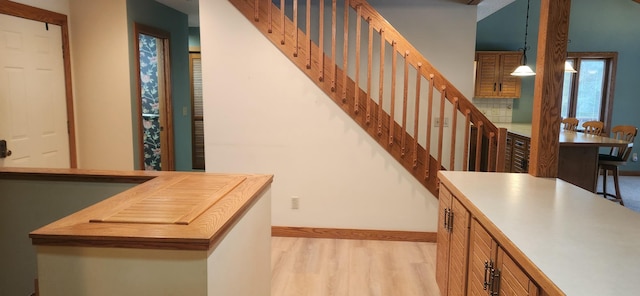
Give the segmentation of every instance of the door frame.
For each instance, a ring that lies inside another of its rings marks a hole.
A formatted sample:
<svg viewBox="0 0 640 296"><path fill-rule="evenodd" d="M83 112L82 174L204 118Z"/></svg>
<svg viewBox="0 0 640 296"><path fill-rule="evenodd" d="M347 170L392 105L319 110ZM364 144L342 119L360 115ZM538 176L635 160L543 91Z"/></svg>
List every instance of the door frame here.
<svg viewBox="0 0 640 296"><path fill-rule="evenodd" d="M0 0L0 14L8 15L36 21L57 25L61 27L61 35L63 47L63 57L65 86L67 125L68 129L69 161L70 168L77 168L77 154L75 132L75 127L74 104L72 82L70 49L69 42L68 23L66 15L6 0Z"/></svg>
<svg viewBox="0 0 640 296"><path fill-rule="evenodd" d="M171 76L170 61L170 33L156 28L138 23L134 23L134 40L136 65L137 109L137 130L139 134L139 168L144 170L144 143L142 114L140 64L139 47L139 34L142 34L155 37L163 41L163 62L162 69L164 73L163 77L163 81L159 81L161 92L164 90L164 94L161 100L160 117L160 123L163 128L161 131L161 165L162 170L175 170L174 149L173 115L172 108ZM163 135L167 141L162 140ZM164 148L162 143L165 143Z"/></svg>

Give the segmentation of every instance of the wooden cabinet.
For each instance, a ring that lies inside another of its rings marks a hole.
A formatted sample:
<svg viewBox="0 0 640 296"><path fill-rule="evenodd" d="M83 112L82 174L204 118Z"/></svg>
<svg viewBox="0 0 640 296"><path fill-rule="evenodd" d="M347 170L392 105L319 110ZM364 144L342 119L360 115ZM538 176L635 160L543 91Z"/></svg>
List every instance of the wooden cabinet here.
<svg viewBox="0 0 640 296"><path fill-rule="evenodd" d="M476 53L476 74L474 98L519 98L521 91L521 81L519 77L509 75L521 64L522 52L504 51L480 51Z"/></svg>
<svg viewBox="0 0 640 296"><path fill-rule="evenodd" d="M530 138L525 136L520 135L508 132L507 134L505 154L505 172L522 173L527 173L528 169L530 152Z"/></svg>
<svg viewBox="0 0 640 296"><path fill-rule="evenodd" d="M466 280L466 274L469 234L469 227L470 215L466 208L456 199L451 194L444 186L441 186L439 192L439 211L437 243L436 277L440 290L441 296L452 295L465 295L467 278Z"/></svg>
<svg viewBox="0 0 640 296"><path fill-rule="evenodd" d="M471 226L471 233L469 253L470 260L469 269L468 295L488 296L501 295L526 296L534 296L539 295L538 287L510 256L506 253L477 220L472 219Z"/></svg>
<svg viewBox="0 0 640 296"><path fill-rule="evenodd" d="M439 196L439 211L437 241L436 280L442 296L470 295L475 296L498 296L502 295L525 296L539 296L539 290L536 284L509 254L502 247L461 202L451 191L441 184Z"/></svg>

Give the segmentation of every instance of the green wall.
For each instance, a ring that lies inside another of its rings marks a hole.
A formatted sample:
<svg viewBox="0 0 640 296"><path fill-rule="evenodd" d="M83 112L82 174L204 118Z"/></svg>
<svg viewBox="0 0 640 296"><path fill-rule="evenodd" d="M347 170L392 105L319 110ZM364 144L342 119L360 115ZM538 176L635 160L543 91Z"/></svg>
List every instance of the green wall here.
<svg viewBox="0 0 640 296"><path fill-rule="evenodd" d="M31 244L31 240L28 236L30 232L114 195L133 187L138 184L82 182L12 180L0 179L0 243L0 295L30 295L34 290L34 280L37 276L37 267L35 247Z"/></svg>
<svg viewBox="0 0 640 296"><path fill-rule="evenodd" d="M137 70L135 57L136 53L134 46L135 42L134 23L138 23L157 28L170 33L171 79L174 137L175 167L177 171L192 171L191 122L191 96L188 49L189 43L189 31L187 15L152 0L127 0L127 9L130 41L132 89L132 114L133 122L137 123L137 93L136 84ZM135 167L139 168L138 146L134 147ZM134 143L139 143L140 133L134 125ZM186 116L182 113L186 108Z"/></svg>
<svg viewBox="0 0 640 296"><path fill-rule="evenodd" d="M637 113L640 109L640 95L638 91L640 77L635 70L640 68L640 4L629 0L573 0L571 9L568 52L590 52L611 51L618 52L618 59L613 106L612 125L626 124L640 127L640 117ZM477 26L476 50L517 50L523 46L524 39L525 16L527 0L516 0L515 2L479 22ZM522 98L514 100L513 111L513 122L531 122L533 98L534 77L522 79ZM532 0L531 4L528 42L531 48L527 51L528 63L535 70L540 3L536 0ZM640 171L640 163L631 162L620 169ZM637 139L635 145L640 145ZM640 152L637 147L635 151Z"/></svg>
<svg viewBox="0 0 640 296"><path fill-rule="evenodd" d="M189 46L192 47L200 47L200 28L198 27L189 27Z"/></svg>

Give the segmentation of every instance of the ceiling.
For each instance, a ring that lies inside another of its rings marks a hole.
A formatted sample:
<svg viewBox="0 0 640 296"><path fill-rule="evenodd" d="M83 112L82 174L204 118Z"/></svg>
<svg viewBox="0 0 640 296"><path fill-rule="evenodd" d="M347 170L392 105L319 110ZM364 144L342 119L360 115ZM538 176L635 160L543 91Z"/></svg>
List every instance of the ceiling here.
<svg viewBox="0 0 640 296"><path fill-rule="evenodd" d="M171 7L188 15L188 22L190 27L199 27L199 0L154 0L165 5ZM507 5L515 1L516 0L482 0L477 6L477 21L479 21L490 15Z"/></svg>

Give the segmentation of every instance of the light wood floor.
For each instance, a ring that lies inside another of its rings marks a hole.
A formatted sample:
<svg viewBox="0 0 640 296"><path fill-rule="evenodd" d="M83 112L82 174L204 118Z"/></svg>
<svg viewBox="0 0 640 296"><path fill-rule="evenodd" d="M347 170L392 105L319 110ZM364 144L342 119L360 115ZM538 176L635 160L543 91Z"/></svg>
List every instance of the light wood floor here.
<svg viewBox="0 0 640 296"><path fill-rule="evenodd" d="M417 295L424 296L439 296L435 278L436 243L428 243L354 240L295 238L272 237L272 296L302 296L306 295L329 296L335 295L344 296L369 295L392 296L408 296Z"/></svg>

